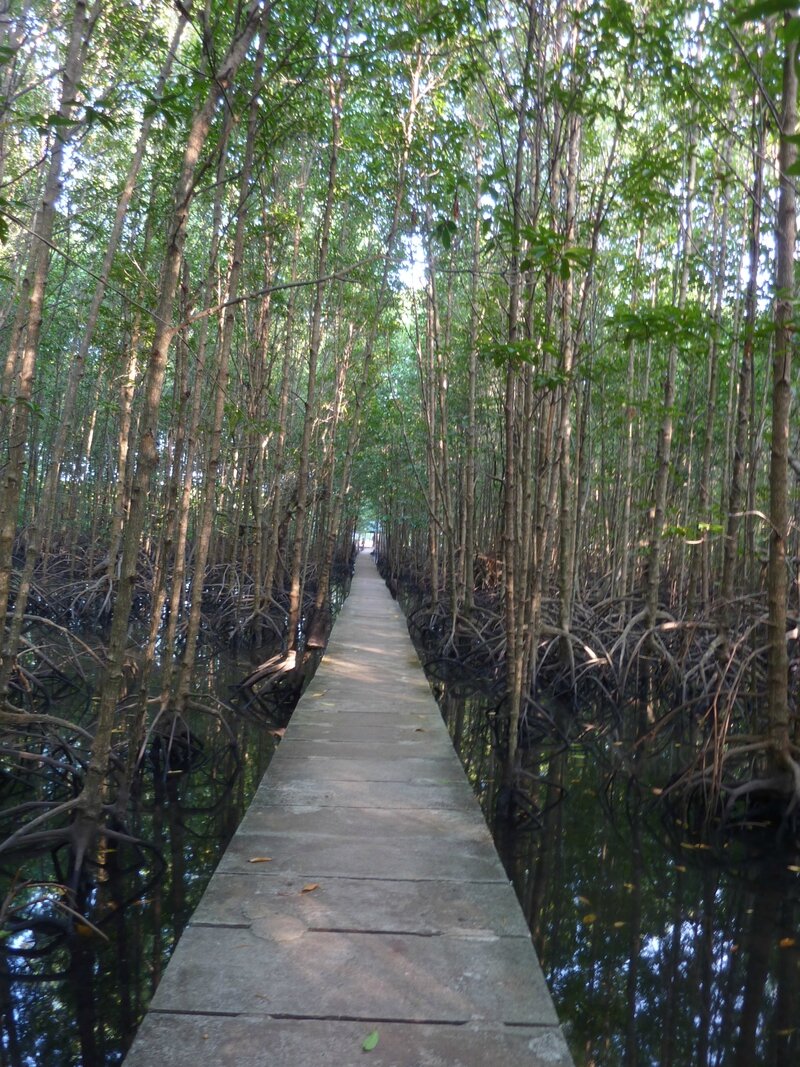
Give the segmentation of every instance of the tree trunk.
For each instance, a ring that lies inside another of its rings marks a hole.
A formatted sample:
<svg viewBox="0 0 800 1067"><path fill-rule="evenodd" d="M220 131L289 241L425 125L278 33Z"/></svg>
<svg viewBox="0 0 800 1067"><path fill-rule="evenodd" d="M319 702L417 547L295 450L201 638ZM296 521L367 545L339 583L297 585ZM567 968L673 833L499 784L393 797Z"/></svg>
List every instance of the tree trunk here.
<svg viewBox="0 0 800 1067"><path fill-rule="evenodd" d="M790 722L788 697L787 610L788 577L786 548L789 531L788 469L790 418L792 400L791 359L793 341L794 279L794 260L797 234L795 170L798 154L796 141L798 77L796 67L797 38L787 34L783 73L783 99L780 129L779 163L780 179L776 233L775 330L773 357L772 423L769 489L770 493L770 532L767 582L768 596L768 639L769 643L767 689L769 735L778 765L793 767L796 790L800 792L800 770L789 753L796 725ZM786 14L786 26L798 17Z"/></svg>
<svg viewBox="0 0 800 1067"><path fill-rule="evenodd" d="M723 644L727 648L732 623L731 606L733 600L739 547L740 514L745 484L745 473L748 426L750 422L752 372L757 310L761 215L762 208L766 125L764 107L757 106L758 116L755 123L753 153L753 184L750 197L751 211L748 239L748 279L744 305L743 338L732 458L718 615L720 634Z"/></svg>
<svg viewBox="0 0 800 1067"><path fill-rule="evenodd" d="M0 492L0 620L5 620L9 600L13 550L31 417L34 382L44 310L44 298L50 263L48 246L52 237L57 203L60 193L64 154L76 130L73 115L83 63L85 38L91 31L98 7L89 14L85 0L76 0L63 68L58 116L59 124L51 135L51 143L45 188L33 228L33 239L23 292L26 306L23 324L24 336L15 361L18 366L16 390L8 433L8 456ZM8 642L17 626L5 634L0 671L0 696L4 692L15 650ZM17 339L12 336L12 347Z"/></svg>
<svg viewBox="0 0 800 1067"><path fill-rule="evenodd" d="M651 632L655 627L659 603L659 593L663 548L663 537L668 497L668 487L671 462L678 347L675 341L669 343L667 366L664 381L663 415L657 450L652 522L646 586L646 626ZM676 306L681 311L685 309L688 290L690 257L692 252L694 198L696 181L698 129L694 110L691 119L692 125L689 137L679 262L679 279Z"/></svg>
<svg viewBox="0 0 800 1067"><path fill-rule="evenodd" d="M203 498L195 551L191 602L185 644L180 666L177 688L177 704L180 711L186 710L200 628L204 584L220 478L222 428L227 394L229 366L233 340L233 331L237 315L237 301L246 233L251 178L253 166L259 107L258 100L263 77L264 45L262 35L257 56L246 135L245 151L241 169L238 209L226 289L226 305L219 344L213 418L204 476ZM224 158L220 163L220 179L224 165Z"/></svg>
<svg viewBox="0 0 800 1067"><path fill-rule="evenodd" d="M174 208L168 231L161 275L154 333L144 385L144 400L138 435L137 466L132 487L129 515L123 536L121 572L108 647L106 669L101 690L95 735L80 802L82 818L78 837L86 847L101 810L117 701L123 686L123 661L127 640L128 625L137 573L138 554L145 523L150 483L158 462L157 441L159 408L170 346L174 333L172 322L174 300L183 252L190 206L194 195L196 170L219 100L229 86L238 67L245 55L261 18L261 0L254 0L243 14L242 27L219 65L213 87L193 118L174 194Z"/></svg>
<svg viewBox="0 0 800 1067"><path fill-rule="evenodd" d="M316 417L316 388L317 370L322 338L322 317L325 287L323 279L327 272L328 254L336 191L336 184L340 143L340 132L342 113L343 75L336 76L332 70L329 74L329 99L331 123L331 142L325 204L321 226L317 267L317 283L312 313L308 357L308 374L302 437L298 462L294 539L293 543L288 618L288 647L297 650L300 637L300 623L302 608L303 560L308 506L308 482L312 434Z"/></svg>

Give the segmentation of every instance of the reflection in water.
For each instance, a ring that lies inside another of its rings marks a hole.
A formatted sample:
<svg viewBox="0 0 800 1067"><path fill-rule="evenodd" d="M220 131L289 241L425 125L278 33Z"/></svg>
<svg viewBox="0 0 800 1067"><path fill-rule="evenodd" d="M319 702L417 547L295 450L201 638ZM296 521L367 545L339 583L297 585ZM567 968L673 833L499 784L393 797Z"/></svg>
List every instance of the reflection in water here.
<svg viewBox="0 0 800 1067"><path fill-rule="evenodd" d="M641 781L664 780L662 753L658 773L649 775L646 762L623 766L618 749L598 743L557 750L528 750L525 766L532 809L519 826L501 822L494 828L497 844L531 926L532 934L577 1067L781 1067L800 1062L800 860L761 828L707 844L666 813L663 805ZM452 735L459 738L463 763L487 813L494 809L495 766L486 706L476 699L457 700L445 695L440 702Z"/></svg>
<svg viewBox="0 0 800 1067"><path fill-rule="evenodd" d="M674 749L661 754L658 771L649 774L644 761L628 762L613 745L548 746L544 737L531 736L524 766L530 805L517 823L497 823L496 840L531 925L532 934L578 1067L781 1067L800 1062L800 860L757 833L732 836L711 848L673 820L643 782L667 780ZM3 870L4 885L31 883L14 897L20 923L0 944L0 1067L107 1067L120 1063L176 941L261 778L275 742L264 728L235 722L236 748L219 721L199 715L190 720L191 734L203 744L181 767L153 751L142 776L138 808L130 833L156 845L158 852L108 840L85 904L93 926L68 917L51 882L58 874L47 855L30 861L22 871ZM441 707L486 813L494 811L496 772L491 709L477 699L444 697ZM211 685L223 692L226 680L208 673Z"/></svg>
<svg viewBox="0 0 800 1067"><path fill-rule="evenodd" d="M127 831L156 847L145 849L117 841L100 849L91 887L86 891L85 912L92 922L76 921L63 910L57 890L31 886L16 893L20 928L0 943L0 1066L5 1067L107 1067L120 1063L179 936L247 806L274 750L275 741L265 728L232 719L235 746L220 722L203 715L188 716L191 734L202 741L202 752L183 767L174 767L153 748L138 781L140 796ZM32 859L17 876L17 882L46 882L55 876L49 854ZM2 871L4 886L11 884L15 871Z"/></svg>
<svg viewBox="0 0 800 1067"><path fill-rule="evenodd" d="M111 1067L122 1060L179 937L254 794L276 746L276 733L267 726L284 726L298 698L294 678L264 694L242 694L238 685L252 667L225 655L208 653L198 661L193 693L209 696L205 710L166 720L148 736L146 756L131 789L132 804L123 829L131 842L109 836L98 848L92 876L75 911L69 907L59 884L67 882L69 858L65 848L54 854L43 852L22 863L0 856L0 1067ZM37 778L8 775L0 765L0 806L67 799L71 786L47 768ZM333 617L345 601L350 574L335 574L330 592ZM72 708L59 704L59 713L78 722L87 711L86 700ZM239 716L218 702L234 688L237 692ZM315 649L302 675L305 683L310 679L322 653ZM6 824L0 837L12 832Z"/></svg>

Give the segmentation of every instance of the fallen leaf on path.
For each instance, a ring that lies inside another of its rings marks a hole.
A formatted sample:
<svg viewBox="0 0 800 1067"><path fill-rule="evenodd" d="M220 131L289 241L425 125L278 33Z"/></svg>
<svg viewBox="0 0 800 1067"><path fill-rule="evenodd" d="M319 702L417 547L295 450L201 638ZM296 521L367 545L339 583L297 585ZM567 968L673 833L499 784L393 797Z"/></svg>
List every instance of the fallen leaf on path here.
<svg viewBox="0 0 800 1067"><path fill-rule="evenodd" d="M796 945L796 939L792 937L785 937L779 940L779 948L787 948L792 947Z"/></svg>
<svg viewBox="0 0 800 1067"><path fill-rule="evenodd" d="M374 1030L368 1035L363 1042L362 1047L363 1051L368 1052L375 1049L379 1042L379 1034L377 1030Z"/></svg>
<svg viewBox="0 0 800 1067"><path fill-rule="evenodd" d="M418 727L416 729L415 727L415 732L426 732L426 730L424 728Z"/></svg>
<svg viewBox="0 0 800 1067"><path fill-rule="evenodd" d="M277 728L268 731L269 734L274 737L281 738L285 735L286 729L284 728Z"/></svg>
<svg viewBox="0 0 800 1067"><path fill-rule="evenodd" d="M264 863L273 861L271 857L261 856L257 856L249 859L248 862L251 863Z"/></svg>
<svg viewBox="0 0 800 1067"><path fill-rule="evenodd" d="M304 885L300 893L309 893L314 891L320 888L320 885L317 883L309 883Z"/></svg>

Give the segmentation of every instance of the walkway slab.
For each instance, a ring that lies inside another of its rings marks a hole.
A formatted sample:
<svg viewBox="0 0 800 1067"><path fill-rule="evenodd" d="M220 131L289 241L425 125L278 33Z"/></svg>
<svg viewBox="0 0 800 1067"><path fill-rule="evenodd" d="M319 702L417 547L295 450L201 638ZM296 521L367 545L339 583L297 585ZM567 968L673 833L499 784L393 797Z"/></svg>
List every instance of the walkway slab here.
<svg viewBox="0 0 800 1067"><path fill-rule="evenodd" d="M261 808L316 804L322 806L348 806L352 807L421 809L438 808L463 810L465 782L446 779L442 777L416 777L406 782L375 778L362 782L355 778L312 778L315 768L307 765L298 769L298 776L287 781L272 783L256 800ZM344 773L356 773L350 765Z"/></svg>
<svg viewBox="0 0 800 1067"><path fill-rule="evenodd" d="M218 1067L280 1067L284 1065L307 1065L311 1067L478 1067L504 1063L529 1067L571 1067L559 1033L551 1028L526 1027L503 1029L475 1024L461 1026L443 1025L434 1026L382 1023L375 1027L354 1021L291 1019L287 1020L245 1015L229 1018L151 1014L146 1018L134 1047L135 1063L174 1067L214 1065ZM367 1056L362 1048L365 1038L377 1028L379 1043ZM125 1064L134 1062L133 1052Z"/></svg>
<svg viewBox="0 0 800 1067"><path fill-rule="evenodd" d="M302 892L306 879L296 874L272 874L266 878L255 879L234 873L218 872L205 893L192 918L192 925L211 925L247 928L255 921L277 913L289 915L299 920L309 929L334 929L406 933L426 936L475 937L528 937L528 930L514 894L498 888L498 882L460 882L437 880L399 880L345 877L329 878L316 891Z"/></svg>
<svg viewBox="0 0 800 1067"><path fill-rule="evenodd" d="M174 954L126 1061L126 1067L261 1067L347 1067L368 1062L373 1067L478 1067L505 1059L521 1067L573 1067L522 914L407 635L404 619L366 556L360 556L351 594L337 620L323 663L301 701L265 777ZM376 1030L379 1044L366 1055L362 1043Z"/></svg>

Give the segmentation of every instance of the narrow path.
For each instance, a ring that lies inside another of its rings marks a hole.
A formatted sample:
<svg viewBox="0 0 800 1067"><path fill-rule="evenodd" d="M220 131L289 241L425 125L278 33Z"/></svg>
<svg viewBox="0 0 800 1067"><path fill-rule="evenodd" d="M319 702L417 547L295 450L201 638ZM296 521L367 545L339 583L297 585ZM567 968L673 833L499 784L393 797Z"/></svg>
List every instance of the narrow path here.
<svg viewBox="0 0 800 1067"><path fill-rule="evenodd" d="M180 941L124 1065L128 1067L390 1067L476 1067L505 1062L521 1067L572 1067L521 911L415 654L399 607L392 601L368 556L359 556L351 593L336 623L324 660L299 705L253 802ZM376 1048L364 1052L364 1039L377 1031Z"/></svg>

